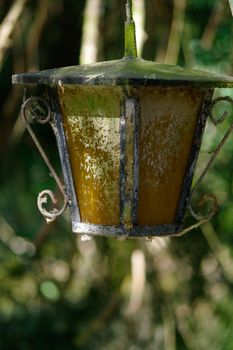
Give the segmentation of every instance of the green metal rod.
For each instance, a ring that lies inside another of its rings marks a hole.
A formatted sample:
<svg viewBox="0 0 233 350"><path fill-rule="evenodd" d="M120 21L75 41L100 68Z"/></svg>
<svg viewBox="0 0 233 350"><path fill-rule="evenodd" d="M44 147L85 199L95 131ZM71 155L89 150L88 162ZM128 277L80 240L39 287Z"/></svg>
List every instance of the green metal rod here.
<svg viewBox="0 0 233 350"><path fill-rule="evenodd" d="M126 13L125 32L125 55L124 57L129 59L133 59L137 58L137 49L136 38L135 23L133 19L132 10L132 0L127 0L126 3Z"/></svg>
<svg viewBox="0 0 233 350"><path fill-rule="evenodd" d="M129 22L133 20L132 11L132 0L127 0L126 5L126 12L127 22Z"/></svg>

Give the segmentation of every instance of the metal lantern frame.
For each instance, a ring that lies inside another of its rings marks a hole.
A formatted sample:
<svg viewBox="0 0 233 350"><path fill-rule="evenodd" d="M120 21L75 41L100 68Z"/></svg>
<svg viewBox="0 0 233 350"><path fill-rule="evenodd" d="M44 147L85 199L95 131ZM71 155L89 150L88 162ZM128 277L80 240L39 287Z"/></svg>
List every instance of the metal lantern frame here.
<svg viewBox="0 0 233 350"><path fill-rule="evenodd" d="M212 101L213 92L215 87L233 87L233 78L217 76L192 70L189 76L186 70L178 67L169 68L178 73L174 76L162 73L168 66L137 59L134 22L132 18L131 3L127 0L127 20L125 28L126 33L125 48L125 57L121 60L99 63L92 65L65 68L34 73L18 74L13 77L13 83L28 85L38 85L43 87L45 96L33 96L25 99L21 110L28 130L59 188L64 200L61 210L55 208L50 211L46 210L44 206L49 199L56 205L56 196L49 190L45 190L39 194L37 202L39 210L48 222L55 220L69 205L73 232L84 234L119 237L134 237L171 236L183 234L211 219L217 210L217 202L213 196L207 195L203 198L204 202L211 202L212 207L208 217L203 217L194 210L191 204L191 200L194 193L225 142L233 129L233 122L219 145L211 156L209 162L191 191L191 187L195 168L207 119L209 117L215 125L223 122L227 114L225 113L218 120L213 117L213 108L219 102L225 101L233 105L233 100L229 97L220 97ZM82 222L73 177L66 136L64 131L61 107L59 103L58 89L62 90L64 85L78 85L117 86L121 87L124 95L121 103L120 128L120 181L119 185L120 191L120 222L119 226L99 225ZM137 97L137 88L142 87L157 87L164 89L173 87L203 90L204 94L201 106L189 156L178 206L176 212L174 223L151 226L147 225L141 226L137 224L137 214L139 177L139 122L140 104ZM32 121L44 124L50 123L56 137L64 179L64 185L56 173L38 140L30 124ZM183 230L183 220L187 206L192 215L198 222L192 226ZM127 173L128 152L133 152L133 168L130 177L133 186L127 186ZM128 149L125 135L130 132L133 142L133 149ZM39 105L45 111L41 114L34 105Z"/></svg>

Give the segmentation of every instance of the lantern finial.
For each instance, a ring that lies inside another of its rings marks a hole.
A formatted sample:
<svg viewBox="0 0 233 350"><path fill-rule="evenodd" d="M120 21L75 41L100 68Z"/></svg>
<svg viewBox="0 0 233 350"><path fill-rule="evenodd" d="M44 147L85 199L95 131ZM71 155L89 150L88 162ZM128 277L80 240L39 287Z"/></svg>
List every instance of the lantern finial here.
<svg viewBox="0 0 233 350"><path fill-rule="evenodd" d="M132 0L127 0L126 5L126 13L125 32L125 58L137 58L137 51L136 38L135 27L135 23L133 19L132 12Z"/></svg>

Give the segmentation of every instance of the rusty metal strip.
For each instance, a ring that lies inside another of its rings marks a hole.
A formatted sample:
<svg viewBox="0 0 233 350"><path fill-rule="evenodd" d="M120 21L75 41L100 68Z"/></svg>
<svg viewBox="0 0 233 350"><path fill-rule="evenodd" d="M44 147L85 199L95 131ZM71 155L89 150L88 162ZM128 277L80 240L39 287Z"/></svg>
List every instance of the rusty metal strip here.
<svg viewBox="0 0 233 350"><path fill-rule="evenodd" d="M73 232L81 234L93 235L98 236L103 236L119 238L135 238L139 237L143 238L159 236L164 237L166 236L179 235L182 228L181 225L166 224L162 225L154 226L138 226L130 228L119 226L112 226L98 225L83 223L78 223L74 226L74 230Z"/></svg>
<svg viewBox="0 0 233 350"><path fill-rule="evenodd" d="M73 177L72 173L70 160L67 145L66 139L63 126L61 106L58 104L59 98L56 88L49 90L54 116L53 123L53 128L56 138L60 159L66 188L67 194L69 198L69 203L72 225L72 230L75 226L75 224L80 222L80 213L77 199L74 187Z"/></svg>
<svg viewBox="0 0 233 350"><path fill-rule="evenodd" d="M139 102L135 97L135 103L134 124L134 162L133 183L133 210L132 217L133 225L136 226L138 221L138 203L139 183L139 115L140 111Z"/></svg>
<svg viewBox="0 0 233 350"><path fill-rule="evenodd" d="M185 176L182 188L182 192L180 197L176 215L175 222L181 224L184 217L185 211L188 203L193 177L194 172L199 152L206 123L209 114L213 92L213 90L207 90L204 95L200 112L198 119L196 130L194 136L192 145L189 157L188 164L186 169Z"/></svg>
<svg viewBox="0 0 233 350"><path fill-rule="evenodd" d="M132 228L133 224L133 213L134 191L134 158L135 154L134 139L135 135L134 131L135 127L135 99L132 97L126 97L125 102L125 190L124 197L123 220L123 224L127 229Z"/></svg>
<svg viewBox="0 0 233 350"><path fill-rule="evenodd" d="M120 208L120 224L123 228L124 222L123 214L124 210L125 192L125 183L126 179L125 168L126 151L125 147L126 139L126 131L125 104L123 100L121 105L120 126L120 179L119 183L120 189L119 194L120 192L120 204L119 202Z"/></svg>

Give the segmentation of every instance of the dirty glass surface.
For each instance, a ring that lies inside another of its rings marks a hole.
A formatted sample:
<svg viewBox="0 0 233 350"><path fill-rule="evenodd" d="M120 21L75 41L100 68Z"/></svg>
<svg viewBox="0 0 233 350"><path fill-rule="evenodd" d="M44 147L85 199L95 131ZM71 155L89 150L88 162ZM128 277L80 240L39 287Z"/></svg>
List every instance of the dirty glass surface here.
<svg viewBox="0 0 233 350"><path fill-rule="evenodd" d="M118 87L88 86L79 86L63 86L59 91L60 97L62 101L62 109L64 128L66 136L73 174L74 184L80 211L81 221L86 223L108 225L119 225L119 182L120 160L120 132L119 128L120 122L121 91Z"/></svg>
<svg viewBox="0 0 233 350"><path fill-rule="evenodd" d="M193 89L171 88L139 88L139 100L141 105L141 109L139 125L139 191L138 214L138 225L150 225L169 224L174 223L177 206L183 181L188 158L195 130L203 96L203 91Z"/></svg>

